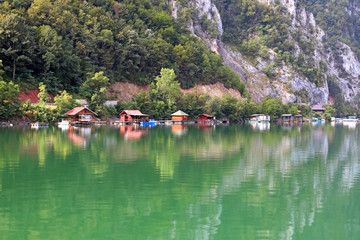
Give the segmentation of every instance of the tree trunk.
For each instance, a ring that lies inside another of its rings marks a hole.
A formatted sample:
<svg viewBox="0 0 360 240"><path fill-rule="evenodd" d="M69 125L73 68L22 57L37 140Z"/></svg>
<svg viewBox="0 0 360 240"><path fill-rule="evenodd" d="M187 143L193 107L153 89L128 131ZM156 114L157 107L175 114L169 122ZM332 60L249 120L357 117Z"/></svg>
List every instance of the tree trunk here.
<svg viewBox="0 0 360 240"><path fill-rule="evenodd" d="M13 83L15 81L15 77L16 67L16 59L14 59L13 64Z"/></svg>

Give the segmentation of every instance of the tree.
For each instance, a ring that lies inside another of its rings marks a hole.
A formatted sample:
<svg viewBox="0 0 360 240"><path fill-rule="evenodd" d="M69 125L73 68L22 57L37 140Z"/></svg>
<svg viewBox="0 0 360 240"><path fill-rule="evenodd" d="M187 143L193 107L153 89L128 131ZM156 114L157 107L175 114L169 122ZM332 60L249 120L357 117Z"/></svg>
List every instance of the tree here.
<svg viewBox="0 0 360 240"><path fill-rule="evenodd" d="M237 105L238 103L238 99L234 97L233 97L229 94L227 95L225 95L222 100L222 113L226 116L231 120L238 120L238 109Z"/></svg>
<svg viewBox="0 0 360 240"><path fill-rule="evenodd" d="M85 97L88 101L91 101L92 96L97 93L99 93L102 88L107 88L109 85L109 78L103 74L105 73L101 71L102 72L95 73L93 77L89 78L81 85L80 90L80 94Z"/></svg>
<svg viewBox="0 0 360 240"><path fill-rule="evenodd" d="M7 120L19 114L19 110L21 102L18 98L20 94L20 90L18 85L13 83L12 81L8 83L4 81L0 81L0 119Z"/></svg>
<svg viewBox="0 0 360 240"><path fill-rule="evenodd" d="M57 68L59 67L59 63L60 55L62 51L62 40L61 36L58 36L56 31L49 26L42 26L38 28L37 38L38 44L38 48L41 54L43 61L45 62L44 67L44 74L46 75L48 71L52 68Z"/></svg>
<svg viewBox="0 0 360 240"><path fill-rule="evenodd" d="M50 96L49 96L47 91L46 89L46 85L44 85L41 81L39 84L39 89L40 91L38 95L39 101L39 103L49 103L51 100Z"/></svg>
<svg viewBox="0 0 360 240"><path fill-rule="evenodd" d="M299 114L297 106L294 105L290 107L289 112L290 114L295 115Z"/></svg>
<svg viewBox="0 0 360 240"><path fill-rule="evenodd" d="M9 65L12 65L12 80L15 81L16 67L19 62L32 62L30 57L32 54L33 49L31 43L33 42L29 27L26 23L25 19L21 16L17 14L11 14L6 16L3 21L0 21L0 53L4 55L5 58L9 60Z"/></svg>
<svg viewBox="0 0 360 240"><path fill-rule="evenodd" d="M330 120L333 116L334 117L336 110L332 107L328 105L324 107L326 108L325 109L324 116L326 120Z"/></svg>
<svg viewBox="0 0 360 240"><path fill-rule="evenodd" d="M143 113L150 114L152 114L152 103L149 95L146 91L142 90L137 94L133 95L132 100L133 107L139 110Z"/></svg>
<svg viewBox="0 0 360 240"><path fill-rule="evenodd" d="M168 105L170 109L175 103L177 98L181 95L180 83L179 82L175 80L176 76L173 69L162 68L160 74L160 75L155 78L156 83L156 87L157 93L161 96L162 100L166 101L167 105Z"/></svg>
<svg viewBox="0 0 360 240"><path fill-rule="evenodd" d="M58 111L61 115L69 111L75 107L80 106L82 105L74 99L71 95L64 90L64 91L61 92L60 95L55 96L54 100L55 106L56 106Z"/></svg>
<svg viewBox="0 0 360 240"><path fill-rule="evenodd" d="M89 102L90 108L94 110L99 116L105 114L106 110L104 106L104 104L106 100L106 95L107 88L110 84L109 79L106 75L105 77L103 72L99 72L94 74L94 76L88 79L82 84L80 88L80 92Z"/></svg>
<svg viewBox="0 0 360 240"><path fill-rule="evenodd" d="M4 72L2 69L3 66L2 61L0 58L0 81L4 80L3 79L2 76Z"/></svg>

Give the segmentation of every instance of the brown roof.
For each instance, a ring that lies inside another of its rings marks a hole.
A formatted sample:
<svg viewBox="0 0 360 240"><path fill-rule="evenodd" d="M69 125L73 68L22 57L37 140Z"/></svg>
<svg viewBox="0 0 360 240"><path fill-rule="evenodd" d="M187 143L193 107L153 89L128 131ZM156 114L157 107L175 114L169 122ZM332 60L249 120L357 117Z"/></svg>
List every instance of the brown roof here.
<svg viewBox="0 0 360 240"><path fill-rule="evenodd" d="M213 116L206 114L200 114L199 117L202 116L209 118L213 118Z"/></svg>
<svg viewBox="0 0 360 240"><path fill-rule="evenodd" d="M312 108L313 111L325 111L325 108L321 105L314 105Z"/></svg>
<svg viewBox="0 0 360 240"><path fill-rule="evenodd" d="M71 110L64 114L67 115L73 116L75 115L84 109L86 109L96 115L96 113L95 113L86 107L77 107Z"/></svg>
<svg viewBox="0 0 360 240"><path fill-rule="evenodd" d="M139 110L125 110L121 112L120 115L125 114L127 114L133 116L149 116L149 115L141 113Z"/></svg>

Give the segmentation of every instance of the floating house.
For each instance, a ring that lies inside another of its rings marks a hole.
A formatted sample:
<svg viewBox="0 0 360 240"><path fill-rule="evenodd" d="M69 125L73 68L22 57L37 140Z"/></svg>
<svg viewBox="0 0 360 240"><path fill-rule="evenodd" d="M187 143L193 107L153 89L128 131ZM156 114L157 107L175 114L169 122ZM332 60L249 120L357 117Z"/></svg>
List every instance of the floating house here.
<svg viewBox="0 0 360 240"><path fill-rule="evenodd" d="M312 107L312 111L316 113L323 114L325 112L325 108L321 105L315 105Z"/></svg>
<svg viewBox="0 0 360 240"><path fill-rule="evenodd" d="M213 116L206 114L200 114L198 117L198 123L208 123L212 121L213 119L214 121L214 116Z"/></svg>
<svg viewBox="0 0 360 240"><path fill-rule="evenodd" d="M67 120L68 120L70 124L77 124L75 123L83 124L87 124L94 123L96 119L96 114L92 111L86 107L77 107L64 114L67 116Z"/></svg>
<svg viewBox="0 0 360 240"><path fill-rule="evenodd" d="M294 119L292 114L283 114L281 117L281 121L284 122L292 122Z"/></svg>
<svg viewBox="0 0 360 240"><path fill-rule="evenodd" d="M145 122L149 120L149 115L141 113L139 110L125 110L120 113L120 123L136 123Z"/></svg>
<svg viewBox="0 0 360 240"><path fill-rule="evenodd" d="M188 119L188 114L184 113L184 112L180 110L176 112L171 115L172 117L172 121L187 121Z"/></svg>
<svg viewBox="0 0 360 240"><path fill-rule="evenodd" d="M303 116L301 115L295 115L294 118L294 122L299 122L297 123L304 122Z"/></svg>
<svg viewBox="0 0 360 240"><path fill-rule="evenodd" d="M250 116L250 123L255 123L255 122L259 123L270 122L270 116L263 114L254 114Z"/></svg>

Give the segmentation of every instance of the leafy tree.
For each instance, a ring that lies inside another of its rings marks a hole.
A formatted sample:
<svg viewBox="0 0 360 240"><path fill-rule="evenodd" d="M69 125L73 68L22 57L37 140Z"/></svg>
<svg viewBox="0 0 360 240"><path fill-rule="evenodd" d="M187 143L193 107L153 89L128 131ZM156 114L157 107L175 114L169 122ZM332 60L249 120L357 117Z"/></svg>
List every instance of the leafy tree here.
<svg viewBox="0 0 360 240"><path fill-rule="evenodd" d="M33 49L32 45L33 39L31 34L30 29L26 22L25 18L17 14L8 14L4 19L0 19L0 53L3 58L10 62L6 64L12 65L12 78L14 82L16 74L16 68L19 63L32 63L30 56L32 55Z"/></svg>
<svg viewBox="0 0 360 240"><path fill-rule="evenodd" d="M222 100L221 107L222 105L222 113L231 120L235 120L239 119L239 117L237 105L238 100L230 95L225 95Z"/></svg>
<svg viewBox="0 0 360 240"><path fill-rule="evenodd" d="M40 83L39 84L39 91L40 91L38 95L39 101L39 103L48 103L52 100L51 99L46 89L46 84L45 86L42 82Z"/></svg>
<svg viewBox="0 0 360 240"><path fill-rule="evenodd" d="M106 113L106 108L105 110L104 104L106 100L106 95L107 88L109 85L109 78L105 76L103 72L97 72L99 73L95 73L93 77L89 78L81 85L80 90L80 94L84 96L89 102L90 108L94 110L99 116L101 116Z"/></svg>
<svg viewBox="0 0 360 240"><path fill-rule="evenodd" d="M132 98L132 103L136 109L140 110L142 113L151 114L153 113L152 106L152 102L149 95L146 91L142 90L137 94L135 94Z"/></svg>
<svg viewBox="0 0 360 240"><path fill-rule="evenodd" d="M294 115L298 115L299 114L298 109L296 105L292 105L288 111L290 114Z"/></svg>
<svg viewBox="0 0 360 240"><path fill-rule="evenodd" d="M162 100L166 102L169 108L171 108L176 103L176 99L181 95L180 83L179 82L175 80L176 76L173 69L170 69L162 68L160 74L160 75L155 78L156 85L156 89L155 90Z"/></svg>
<svg viewBox="0 0 360 240"><path fill-rule="evenodd" d="M325 108L325 110L324 115L325 119L329 120L333 117L334 117L336 110L332 107L330 105L326 105Z"/></svg>
<svg viewBox="0 0 360 240"><path fill-rule="evenodd" d="M81 106L81 104L74 99L66 90L65 90L61 92L60 95L55 96L54 99L55 106L56 106L59 113L61 115L69 111L75 107Z"/></svg>
<svg viewBox="0 0 360 240"><path fill-rule="evenodd" d="M280 117L281 115L285 113L284 109L285 107L281 101L280 99L272 97L273 96L268 96L264 98L259 107L259 112L265 114L269 115L272 118L270 119L275 119Z"/></svg>
<svg viewBox="0 0 360 240"><path fill-rule="evenodd" d="M89 78L81 85L80 90L80 94L86 98L87 100L91 101L92 96L97 93L99 93L102 88L106 88L110 85L109 78L103 74L105 73L101 71L94 74L94 76Z"/></svg>
<svg viewBox="0 0 360 240"><path fill-rule="evenodd" d="M0 119L7 120L18 115L19 113L19 109L21 104L19 99L18 98L20 94L20 90L18 85L11 82L8 83L4 81L0 80Z"/></svg>
<svg viewBox="0 0 360 240"><path fill-rule="evenodd" d="M215 96L209 104L208 108L211 114L215 116L216 116L216 118L220 119L224 117L224 115L221 109L222 109L222 102L221 98Z"/></svg>

